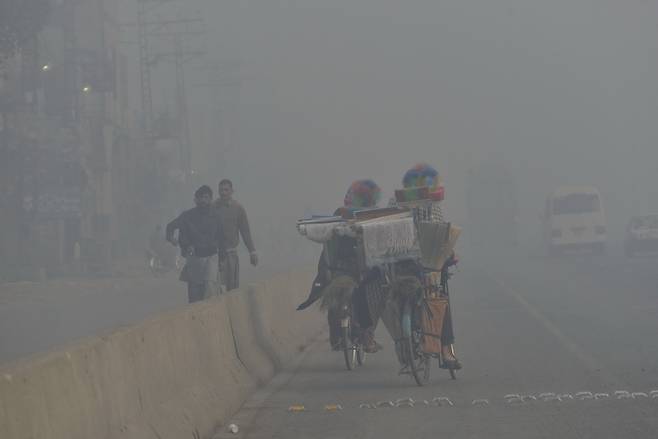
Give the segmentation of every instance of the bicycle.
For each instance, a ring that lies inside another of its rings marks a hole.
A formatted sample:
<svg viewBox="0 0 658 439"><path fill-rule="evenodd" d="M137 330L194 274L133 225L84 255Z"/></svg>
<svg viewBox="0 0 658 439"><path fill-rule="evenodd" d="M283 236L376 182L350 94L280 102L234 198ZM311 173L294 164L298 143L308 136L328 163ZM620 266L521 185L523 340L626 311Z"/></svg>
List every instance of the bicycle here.
<svg viewBox="0 0 658 439"><path fill-rule="evenodd" d="M441 369L447 369L452 379L456 379L456 369L448 366L442 357L440 341L443 318L450 308L448 281L451 276L448 263L440 273L440 278L437 284L436 275L437 271L420 268L418 275L420 282L420 286L415 293L407 298L402 305L401 318L402 337L399 341L400 357L403 367L400 373L412 375L418 386L425 386L430 380L432 360L437 359ZM427 319L440 318L438 333L426 333ZM451 352L454 356L454 346L450 345ZM438 312L439 316L433 315Z"/></svg>
<svg viewBox="0 0 658 439"><path fill-rule="evenodd" d="M343 271L335 270L336 276L322 291L323 297L322 307L327 310L330 329L330 337L333 350L343 352L346 368L352 370L364 364L366 357L365 347L362 341L362 334L354 314L354 296L357 284L353 275Z"/></svg>

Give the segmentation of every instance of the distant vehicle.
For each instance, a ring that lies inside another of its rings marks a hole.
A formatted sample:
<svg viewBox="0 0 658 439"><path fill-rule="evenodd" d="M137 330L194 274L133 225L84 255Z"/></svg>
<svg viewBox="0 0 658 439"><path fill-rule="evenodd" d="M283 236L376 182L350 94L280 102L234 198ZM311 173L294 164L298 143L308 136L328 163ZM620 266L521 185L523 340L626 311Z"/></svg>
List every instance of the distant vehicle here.
<svg viewBox="0 0 658 439"><path fill-rule="evenodd" d="M627 227L624 245L625 254L630 257L640 253L648 254L649 253L658 253L658 215L652 215L638 216L631 218Z"/></svg>
<svg viewBox="0 0 658 439"><path fill-rule="evenodd" d="M595 187L584 186L568 187L557 188L546 200L545 212L543 216L544 237L549 254L559 254L564 251L585 249L597 253L604 253L606 249L607 236L605 216L599 192Z"/></svg>

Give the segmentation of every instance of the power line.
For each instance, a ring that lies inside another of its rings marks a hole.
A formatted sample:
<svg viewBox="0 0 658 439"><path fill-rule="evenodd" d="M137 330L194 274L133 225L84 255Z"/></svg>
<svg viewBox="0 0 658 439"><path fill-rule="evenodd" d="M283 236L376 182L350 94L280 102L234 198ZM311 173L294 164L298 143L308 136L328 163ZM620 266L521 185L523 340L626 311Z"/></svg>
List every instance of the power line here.
<svg viewBox="0 0 658 439"><path fill-rule="evenodd" d="M191 138L185 76L185 66L190 60L207 55L205 50L192 50L184 47L185 38L204 36L206 32L203 18L185 17L173 19L152 20L147 17L146 10L146 2L141 2L140 7L140 13L138 17L138 27L140 54L140 70L142 81L142 106L144 113L145 137L154 139L157 134L153 131L154 115L152 89L151 81L152 69L163 60L171 60L175 68L175 92L180 168L188 176L191 172ZM152 39L170 39L173 50L165 51L154 51L151 46Z"/></svg>

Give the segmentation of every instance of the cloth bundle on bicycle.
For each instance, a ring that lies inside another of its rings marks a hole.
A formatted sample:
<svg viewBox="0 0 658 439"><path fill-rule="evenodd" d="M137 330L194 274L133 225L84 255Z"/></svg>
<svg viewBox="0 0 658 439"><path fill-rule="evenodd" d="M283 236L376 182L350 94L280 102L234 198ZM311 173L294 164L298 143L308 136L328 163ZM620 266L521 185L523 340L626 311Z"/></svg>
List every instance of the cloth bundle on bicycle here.
<svg viewBox="0 0 658 439"><path fill-rule="evenodd" d="M374 267L403 260L420 258L420 252L414 220L407 212L406 214L398 215L362 222L358 224L362 236L365 265L369 267Z"/></svg>
<svg viewBox="0 0 658 439"><path fill-rule="evenodd" d="M327 242L334 236L334 232L338 223L339 222L328 222L326 223L304 224L298 225L298 229L300 233L308 239L317 243L323 244Z"/></svg>
<svg viewBox="0 0 658 439"><path fill-rule="evenodd" d="M301 235L314 242L322 244L328 241L334 236L335 232L338 228L347 224L343 218L339 216L334 216L330 217L321 217L302 219L297 222L297 227L298 231Z"/></svg>
<svg viewBox="0 0 658 439"><path fill-rule="evenodd" d="M330 248L335 247L334 241L347 237L355 239L354 255L361 269L375 268L380 266L405 260L415 260L421 257L415 221L410 211L401 212L396 209L380 209L382 216L377 217L378 211L368 211L366 217L375 215L375 218L363 220L337 221L318 222L314 221L299 221L297 226L300 233L308 239L323 244L329 249L327 253L330 260L334 257Z"/></svg>
<svg viewBox="0 0 658 439"><path fill-rule="evenodd" d="M441 339L443 323L448 307L448 300L445 298L428 298L423 301L423 306L421 306L421 326L423 335L422 340L422 348L423 352L437 354L441 353Z"/></svg>

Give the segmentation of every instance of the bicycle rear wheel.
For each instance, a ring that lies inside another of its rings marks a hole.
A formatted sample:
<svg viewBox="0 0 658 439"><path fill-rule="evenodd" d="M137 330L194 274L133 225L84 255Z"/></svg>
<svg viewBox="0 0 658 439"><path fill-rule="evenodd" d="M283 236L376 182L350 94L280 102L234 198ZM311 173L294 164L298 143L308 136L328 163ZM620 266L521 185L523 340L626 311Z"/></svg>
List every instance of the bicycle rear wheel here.
<svg viewBox="0 0 658 439"><path fill-rule="evenodd" d="M420 342L421 338L419 330L414 323L416 321L415 316L416 305L410 302L406 304L402 317L403 343L402 349L405 360L410 372L418 386L423 386L429 383L431 372L431 356L423 353L420 348Z"/></svg>
<svg viewBox="0 0 658 439"><path fill-rule="evenodd" d="M418 386L423 386L429 383L431 372L431 358L421 353L418 353L414 347L414 342L409 338L403 341L404 345L405 353L410 372Z"/></svg>

